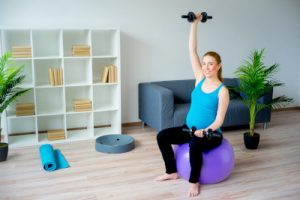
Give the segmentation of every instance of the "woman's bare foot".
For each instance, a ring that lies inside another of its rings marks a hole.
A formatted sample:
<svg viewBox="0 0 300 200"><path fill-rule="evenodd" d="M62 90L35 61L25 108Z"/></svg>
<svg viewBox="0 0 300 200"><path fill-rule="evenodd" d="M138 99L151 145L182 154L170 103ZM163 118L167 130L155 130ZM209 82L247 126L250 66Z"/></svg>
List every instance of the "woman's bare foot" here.
<svg viewBox="0 0 300 200"><path fill-rule="evenodd" d="M163 175L159 176L154 179L155 181L159 181L172 180L178 179L179 177L178 173L177 172L175 173L167 174L167 173Z"/></svg>
<svg viewBox="0 0 300 200"><path fill-rule="evenodd" d="M200 193L200 184L198 183L191 183L191 185L187 195L189 197L194 197L199 195Z"/></svg>

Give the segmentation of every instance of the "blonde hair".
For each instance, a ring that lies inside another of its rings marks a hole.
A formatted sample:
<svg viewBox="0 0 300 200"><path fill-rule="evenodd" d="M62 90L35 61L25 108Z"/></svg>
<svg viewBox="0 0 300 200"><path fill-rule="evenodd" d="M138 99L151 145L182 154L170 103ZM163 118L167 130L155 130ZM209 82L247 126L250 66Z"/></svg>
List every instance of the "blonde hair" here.
<svg viewBox="0 0 300 200"><path fill-rule="evenodd" d="M217 64L221 64L222 61L220 56L217 52L211 51L207 52L203 55L203 57L208 56L214 57L217 63ZM224 82L222 75L222 66L219 70L217 75L219 80L222 82Z"/></svg>

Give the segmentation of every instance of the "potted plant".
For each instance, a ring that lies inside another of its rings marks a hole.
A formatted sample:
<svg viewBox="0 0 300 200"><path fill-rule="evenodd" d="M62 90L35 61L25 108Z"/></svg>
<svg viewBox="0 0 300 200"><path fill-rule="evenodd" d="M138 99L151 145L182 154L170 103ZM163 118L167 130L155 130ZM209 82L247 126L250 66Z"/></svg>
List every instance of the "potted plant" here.
<svg viewBox="0 0 300 200"><path fill-rule="evenodd" d="M284 85L273 78L274 73L278 70L279 64L274 64L270 66L266 66L263 62L263 58L264 48L260 51L254 51L250 57L248 62L247 60L240 66L238 68L235 73L239 81L239 86L230 88L237 95L238 99L242 101L249 109L250 118L249 125L249 131L244 134L244 143L247 149L255 149L258 147L260 136L260 134L255 132L255 126L256 116L259 111L263 109L269 108L271 109L283 107L283 106L292 101L292 99L285 96L286 95L279 96L270 100L269 102L265 103L261 103L257 100L265 94L269 92L275 87Z"/></svg>
<svg viewBox="0 0 300 200"><path fill-rule="evenodd" d="M15 66L13 61L8 59L12 56L11 55L10 52L6 52L0 59L0 116L2 116L2 114L9 105L18 97L26 92L31 89L25 89L18 87L23 81L26 75L22 75L21 72L24 66ZM1 123L0 124L0 161L5 161L7 157L8 151L8 144L6 143L2 143L1 140L1 134L2 130ZM0 121L3 119L2 117Z"/></svg>

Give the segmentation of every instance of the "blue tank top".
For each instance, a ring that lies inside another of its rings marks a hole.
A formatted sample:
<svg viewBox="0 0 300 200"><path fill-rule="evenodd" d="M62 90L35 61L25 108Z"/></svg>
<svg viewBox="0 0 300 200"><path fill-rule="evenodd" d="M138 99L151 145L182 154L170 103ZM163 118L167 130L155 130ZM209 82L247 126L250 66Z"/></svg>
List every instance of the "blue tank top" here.
<svg viewBox="0 0 300 200"><path fill-rule="evenodd" d="M202 86L205 79L206 78L203 78L194 89L192 92L191 97L191 103L189 111L187 115L186 122L187 126L190 128L194 126L198 129L202 129L206 128L214 122L217 114L218 106L218 95L219 91L223 85L223 83L216 89L212 92L208 93L203 92L202 90ZM221 129L220 128L217 130L221 132Z"/></svg>

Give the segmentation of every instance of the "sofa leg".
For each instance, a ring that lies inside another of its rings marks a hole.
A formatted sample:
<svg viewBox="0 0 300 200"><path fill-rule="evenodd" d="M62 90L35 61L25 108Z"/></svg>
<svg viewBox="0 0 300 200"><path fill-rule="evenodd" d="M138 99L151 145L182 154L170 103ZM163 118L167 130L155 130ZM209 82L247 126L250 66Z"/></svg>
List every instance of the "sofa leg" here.
<svg viewBox="0 0 300 200"><path fill-rule="evenodd" d="M266 121L263 125L263 128L264 130L268 128L268 123Z"/></svg>
<svg viewBox="0 0 300 200"><path fill-rule="evenodd" d="M145 122L142 122L142 127L144 130L145 126Z"/></svg>

